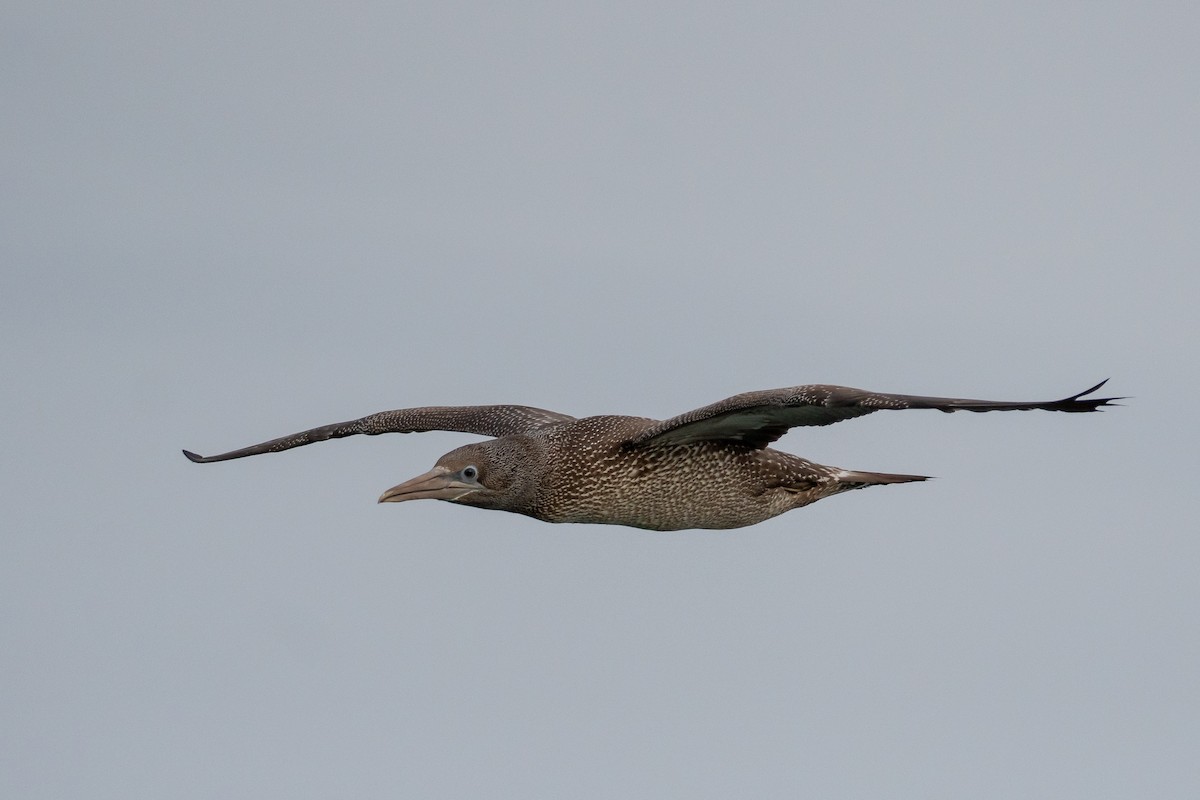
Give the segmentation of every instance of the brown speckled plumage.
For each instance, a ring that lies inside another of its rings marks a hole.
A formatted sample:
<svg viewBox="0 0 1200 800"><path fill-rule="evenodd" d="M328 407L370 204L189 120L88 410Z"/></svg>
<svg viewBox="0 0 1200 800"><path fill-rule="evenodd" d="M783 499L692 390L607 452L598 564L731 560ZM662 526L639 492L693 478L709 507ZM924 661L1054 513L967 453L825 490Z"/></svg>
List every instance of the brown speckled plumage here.
<svg viewBox="0 0 1200 800"><path fill-rule="evenodd" d="M507 405L417 408L383 412L344 423L329 425L207 458L183 451L194 462L218 461L284 450L318 441L352 435L443 430L496 437L446 453L429 472L386 491L380 502L430 498L523 514L546 521L616 524L648 529L735 528L750 525L838 493L867 486L926 480L924 476L854 471L825 466L767 447L792 427L825 425L886 409L934 409L945 411L1043 410L1090 413L1121 398L1085 398L1104 383L1062 400L1042 402L1004 402L875 393L846 387L815 385L741 394L664 421L624 416L596 416L579 419L538 408Z"/></svg>

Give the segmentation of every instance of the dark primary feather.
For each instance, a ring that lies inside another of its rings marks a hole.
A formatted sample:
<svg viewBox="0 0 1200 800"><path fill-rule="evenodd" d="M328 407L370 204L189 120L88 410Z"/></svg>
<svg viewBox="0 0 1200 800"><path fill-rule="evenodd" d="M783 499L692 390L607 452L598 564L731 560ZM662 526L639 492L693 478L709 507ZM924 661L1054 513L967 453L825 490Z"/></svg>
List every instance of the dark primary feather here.
<svg viewBox="0 0 1200 800"><path fill-rule="evenodd" d="M847 387L827 385L810 385L740 394L661 422L631 439L628 444L633 447L671 445L705 441L735 441L761 448L778 439L792 427L827 425L882 410L934 409L949 413L960 410L979 412L1010 410L1044 410L1068 412L1091 412L1122 398L1083 398L1101 388L1107 380L1082 392L1060 400L1026 402L994 401L881 393Z"/></svg>
<svg viewBox="0 0 1200 800"><path fill-rule="evenodd" d="M487 405L489 406L423 407L379 412L351 421L321 426L229 452L207 457L185 450L184 455L195 463L207 463L281 451L321 441L361 434L368 435L438 431L460 432L495 437L531 432L556 424L574 420L570 416L538 408L515 405Z"/></svg>

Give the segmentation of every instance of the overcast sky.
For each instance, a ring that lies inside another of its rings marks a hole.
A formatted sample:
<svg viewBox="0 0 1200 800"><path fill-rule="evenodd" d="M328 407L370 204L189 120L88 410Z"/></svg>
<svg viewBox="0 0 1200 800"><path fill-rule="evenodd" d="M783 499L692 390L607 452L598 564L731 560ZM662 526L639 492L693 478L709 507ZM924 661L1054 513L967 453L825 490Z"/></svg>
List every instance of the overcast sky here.
<svg viewBox="0 0 1200 800"><path fill-rule="evenodd" d="M1188 4L847 4L251 3L19 3L0 11L0 407L5 421L0 579L0 794L14 798L1194 798L1200 790L1200 536L1196 527L1200 175L1200 13ZM1063 397L1106 377L1127 406L1096 415L890 413L784 437L778 447L838 467L938 475L938 481L853 492L739 531L655 533L605 526L561 526L439 502L376 505L378 495L473 437L443 434L348 439L254 459L197 467L178 451L215 452L383 409L434 404L523 403L575 414L673 415L741 391L827 381L886 391L1024 400Z"/></svg>

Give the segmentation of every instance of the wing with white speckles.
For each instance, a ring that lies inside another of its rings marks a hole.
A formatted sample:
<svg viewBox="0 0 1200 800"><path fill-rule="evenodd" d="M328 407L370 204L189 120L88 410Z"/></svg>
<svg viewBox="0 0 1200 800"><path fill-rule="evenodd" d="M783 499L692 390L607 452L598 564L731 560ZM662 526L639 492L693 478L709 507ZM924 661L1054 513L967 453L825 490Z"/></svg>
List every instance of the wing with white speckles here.
<svg viewBox="0 0 1200 800"><path fill-rule="evenodd" d="M827 385L810 385L740 394L662 422L629 440L629 446L660 446L706 441L737 441L762 448L779 438L792 427L827 425L882 410L929 409L951 412L960 410L978 412L1020 410L1042 410L1072 412L1092 412L1121 398L1084 398L1104 385L1105 381L1083 392L1057 401L1022 402L996 401L880 393L847 387Z"/></svg>
<svg viewBox="0 0 1200 800"><path fill-rule="evenodd" d="M548 410L516 405L492 405L488 406L424 407L379 412L355 420L318 427L222 454L204 457L184 449L185 456L195 463L206 463L281 451L325 440L361 434L404 433L439 431L461 432L494 437L533 432L559 423L571 421L573 417Z"/></svg>

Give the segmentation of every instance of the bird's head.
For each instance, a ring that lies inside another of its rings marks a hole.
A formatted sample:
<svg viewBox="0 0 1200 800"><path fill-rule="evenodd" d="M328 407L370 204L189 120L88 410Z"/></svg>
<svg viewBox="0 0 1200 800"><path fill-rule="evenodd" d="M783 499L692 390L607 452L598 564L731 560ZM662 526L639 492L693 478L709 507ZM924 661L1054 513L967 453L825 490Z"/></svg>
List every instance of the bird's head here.
<svg viewBox="0 0 1200 800"><path fill-rule="evenodd" d="M528 449L510 438L465 445L442 456L430 471L389 489L379 499L380 503L424 499L437 499L485 508L521 512L532 491L533 467Z"/></svg>

